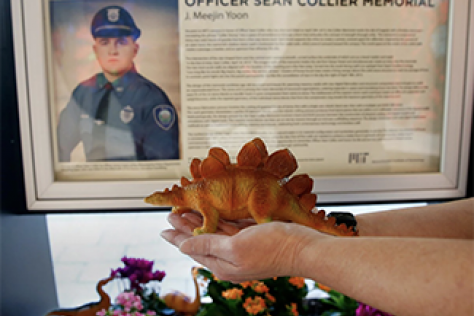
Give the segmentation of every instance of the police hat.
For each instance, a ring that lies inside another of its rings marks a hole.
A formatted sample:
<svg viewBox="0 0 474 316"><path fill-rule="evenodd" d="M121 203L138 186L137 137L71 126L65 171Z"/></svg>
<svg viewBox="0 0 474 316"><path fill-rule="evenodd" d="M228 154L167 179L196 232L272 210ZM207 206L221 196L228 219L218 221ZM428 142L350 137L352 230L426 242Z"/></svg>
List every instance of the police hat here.
<svg viewBox="0 0 474 316"><path fill-rule="evenodd" d="M141 32L137 27L130 13L121 6L107 6L98 11L94 17L91 24L91 33L94 38L101 37L115 37L132 36L136 40L140 36Z"/></svg>

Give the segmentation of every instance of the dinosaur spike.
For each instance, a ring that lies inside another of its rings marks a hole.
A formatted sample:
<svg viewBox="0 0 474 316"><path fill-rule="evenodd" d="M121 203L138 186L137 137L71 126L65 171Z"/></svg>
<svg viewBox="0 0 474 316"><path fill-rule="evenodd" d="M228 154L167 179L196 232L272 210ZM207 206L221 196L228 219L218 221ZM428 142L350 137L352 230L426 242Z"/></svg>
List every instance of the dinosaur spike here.
<svg viewBox="0 0 474 316"><path fill-rule="evenodd" d="M227 166L231 164L229 155L228 154L224 149L218 147L214 147L209 150L208 156L211 157L211 156L218 160L219 161L225 166Z"/></svg>
<svg viewBox="0 0 474 316"><path fill-rule="evenodd" d="M315 194L305 194L300 198L299 203L302 209L306 211L311 211L311 209L313 209L316 203L316 200L317 198Z"/></svg>
<svg viewBox="0 0 474 316"><path fill-rule="evenodd" d="M201 178L200 168L201 162L201 160L197 158L194 158L191 163L190 166L190 171L193 178L193 179L197 179Z"/></svg>
<svg viewBox="0 0 474 316"><path fill-rule="evenodd" d="M215 147L209 150L209 154L207 158L203 160L200 166L200 171L201 175L205 178L209 178L215 175L225 171L227 166L231 164L229 156L223 149Z"/></svg>
<svg viewBox="0 0 474 316"><path fill-rule="evenodd" d="M326 223L330 226L334 226L336 222L336 218L334 217L329 217L326 222L328 222Z"/></svg>
<svg viewBox="0 0 474 316"><path fill-rule="evenodd" d="M264 161L268 158L268 153L265 145L260 138L256 138L244 145L237 155L237 165L241 167L255 167L257 168L263 165Z"/></svg>
<svg viewBox="0 0 474 316"><path fill-rule="evenodd" d="M323 210L319 210L316 214L317 217L322 220L323 219L324 219L326 215L325 216L325 211Z"/></svg>
<svg viewBox="0 0 474 316"><path fill-rule="evenodd" d="M347 226L345 223L343 223L337 226L336 227L339 232L341 236L358 236L358 231L354 231L354 229L352 226L348 227Z"/></svg>
<svg viewBox="0 0 474 316"><path fill-rule="evenodd" d="M291 178L285 186L289 191L296 195L301 196L301 195L310 193L312 191L313 183L313 179L311 178L306 174L300 174L302 175L297 175Z"/></svg>
<svg viewBox="0 0 474 316"><path fill-rule="evenodd" d="M263 169L276 176L281 179L290 175L297 169L298 165L296 160L292 153L287 149L282 149L284 150L279 150L271 154L266 161Z"/></svg>
<svg viewBox="0 0 474 316"><path fill-rule="evenodd" d="M346 224L344 223L343 223L339 225L338 224L337 228L343 230L344 231L348 229Z"/></svg>
<svg viewBox="0 0 474 316"><path fill-rule="evenodd" d="M172 187L171 191L175 191L180 187L178 185L174 184Z"/></svg>
<svg viewBox="0 0 474 316"><path fill-rule="evenodd" d="M188 179L184 177L182 177L180 182L183 187L188 185L191 184L191 181Z"/></svg>

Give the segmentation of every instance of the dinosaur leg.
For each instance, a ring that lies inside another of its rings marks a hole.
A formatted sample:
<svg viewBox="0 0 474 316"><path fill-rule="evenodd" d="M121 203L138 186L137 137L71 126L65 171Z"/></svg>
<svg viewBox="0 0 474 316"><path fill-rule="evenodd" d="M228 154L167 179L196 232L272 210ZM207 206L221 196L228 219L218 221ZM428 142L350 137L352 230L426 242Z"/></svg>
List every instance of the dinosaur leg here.
<svg viewBox="0 0 474 316"><path fill-rule="evenodd" d="M219 219L219 213L217 209L212 206L208 204L203 204L199 207L199 211L202 215L204 220L203 225L203 226L194 230L194 235L198 235L206 233L214 233L216 232Z"/></svg>
<svg viewBox="0 0 474 316"><path fill-rule="evenodd" d="M278 207L278 201L277 197L272 195L271 191L268 187L264 186L259 186L257 185L250 194L248 198L248 210L253 219L259 224L273 221L272 220L272 215Z"/></svg>

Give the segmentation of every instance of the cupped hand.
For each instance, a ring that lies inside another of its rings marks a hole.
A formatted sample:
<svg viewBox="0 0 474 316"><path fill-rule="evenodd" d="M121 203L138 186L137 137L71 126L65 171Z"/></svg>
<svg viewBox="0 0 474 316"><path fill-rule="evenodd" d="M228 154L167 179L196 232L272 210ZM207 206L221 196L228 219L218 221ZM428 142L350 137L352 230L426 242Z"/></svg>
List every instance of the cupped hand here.
<svg viewBox="0 0 474 316"><path fill-rule="evenodd" d="M257 225L250 221L232 223L220 221L217 234L205 234L193 237L192 232L195 227L201 226L202 221L199 215L193 214L186 214L182 216L170 213L169 220L174 229L162 231L162 237L198 262L210 269L219 279L231 281L237 283L252 280L259 280L271 277L286 276L300 276L300 253L302 249L319 238L333 238L333 237L322 234L313 229L297 224L292 223L274 222Z"/></svg>
<svg viewBox="0 0 474 316"><path fill-rule="evenodd" d="M170 213L168 217L168 220L174 228L183 232L188 233L192 235L195 228L201 227L203 224L203 220L201 215L197 212L193 211L181 215ZM227 221L220 219L218 225L216 233L219 234L229 235L233 235L239 232L240 230L253 225L256 225L256 222L252 219L244 219L233 221Z"/></svg>

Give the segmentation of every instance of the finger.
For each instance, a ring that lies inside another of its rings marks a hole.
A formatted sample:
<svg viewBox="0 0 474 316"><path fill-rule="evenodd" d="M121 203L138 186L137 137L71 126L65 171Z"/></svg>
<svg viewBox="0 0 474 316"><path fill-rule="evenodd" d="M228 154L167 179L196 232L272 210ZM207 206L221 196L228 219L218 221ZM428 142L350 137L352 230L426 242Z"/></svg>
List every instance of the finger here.
<svg viewBox="0 0 474 316"><path fill-rule="evenodd" d="M225 234L231 236L237 234L240 230L240 228L234 223L233 222L219 221L218 225L218 229L219 229Z"/></svg>
<svg viewBox="0 0 474 316"><path fill-rule="evenodd" d="M240 230L234 226L222 220L219 220L218 227L216 233L218 234L222 234L231 235L235 234ZM184 218L190 223L191 223L194 228L203 226L203 220L202 216L198 213L186 213L181 216Z"/></svg>
<svg viewBox="0 0 474 316"><path fill-rule="evenodd" d="M169 229L161 232L160 234L162 237L164 239L175 246L179 248L180 245L187 239L193 237L190 235L182 232L178 230L173 229Z"/></svg>
<svg viewBox="0 0 474 316"><path fill-rule="evenodd" d="M226 234L231 236L236 234L242 230L250 226L256 225L256 224L255 220L251 219L240 219L242 220L230 221L220 221L218 227Z"/></svg>
<svg viewBox="0 0 474 316"><path fill-rule="evenodd" d="M197 227L198 227L202 226L203 222L203 220L202 216L198 213L186 213L181 216L191 223Z"/></svg>
<svg viewBox="0 0 474 316"><path fill-rule="evenodd" d="M179 247L180 251L188 255L212 256L218 258L222 259L227 258L232 259L232 254L228 251L229 245L229 240L231 237L225 235L213 234L205 234L203 235L195 236L195 237L183 240Z"/></svg>
<svg viewBox="0 0 474 316"><path fill-rule="evenodd" d="M180 215L171 213L168 217L168 221L175 229L179 230L184 233L191 235L192 235L194 228L198 227L181 216Z"/></svg>
<svg viewBox="0 0 474 316"><path fill-rule="evenodd" d="M247 228L247 227L256 225L257 224L255 220L253 219L241 219L243 220L238 220L235 222L236 226L240 228L241 229Z"/></svg>

